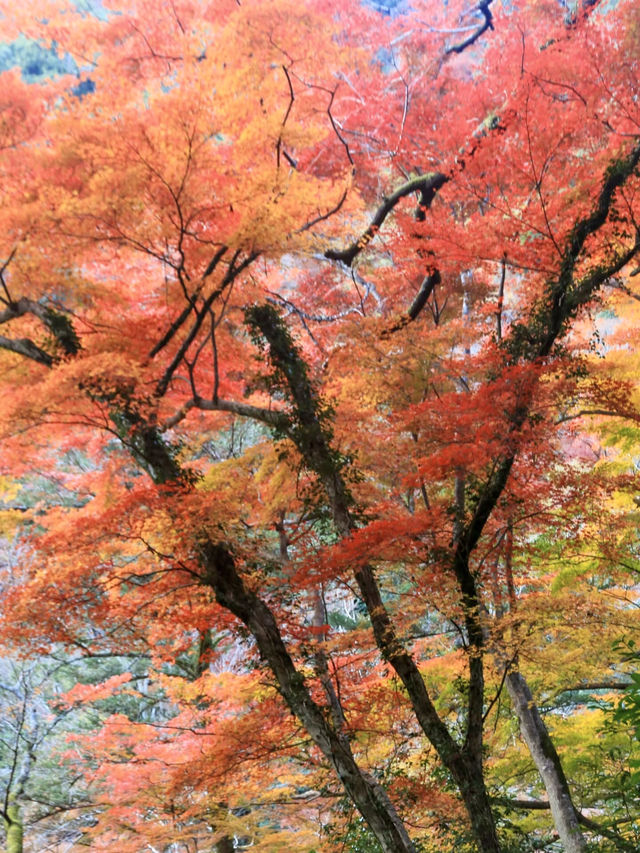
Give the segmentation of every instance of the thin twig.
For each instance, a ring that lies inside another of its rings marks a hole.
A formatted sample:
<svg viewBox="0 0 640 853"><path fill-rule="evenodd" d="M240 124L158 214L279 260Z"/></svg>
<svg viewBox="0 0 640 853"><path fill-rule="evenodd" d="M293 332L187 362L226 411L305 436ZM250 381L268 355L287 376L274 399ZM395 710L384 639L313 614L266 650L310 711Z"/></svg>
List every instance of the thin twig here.
<svg viewBox="0 0 640 853"><path fill-rule="evenodd" d="M280 169L282 146L282 137L284 130L295 100L295 96L291 79L289 72L286 66L282 64L282 68L286 77L289 89L290 99L281 125L276 147L276 157L277 169ZM290 158L286 157L291 162L292 162Z"/></svg>

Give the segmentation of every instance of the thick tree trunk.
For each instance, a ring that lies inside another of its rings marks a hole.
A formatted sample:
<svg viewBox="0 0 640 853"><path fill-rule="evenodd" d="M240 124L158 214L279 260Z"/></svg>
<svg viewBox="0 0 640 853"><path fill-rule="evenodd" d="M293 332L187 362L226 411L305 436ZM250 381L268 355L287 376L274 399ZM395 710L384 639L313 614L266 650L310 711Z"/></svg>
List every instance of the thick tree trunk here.
<svg viewBox="0 0 640 853"><path fill-rule="evenodd" d="M472 758L468 756L463 756L462 762L463 768L462 773L453 776L457 783L471 823L473 834L478 846L479 853L500 853L501 849L498 839L493 813L485 785L481 755Z"/></svg>
<svg viewBox="0 0 640 853"><path fill-rule="evenodd" d="M6 844L7 853L23 853L23 826L19 806L13 802L7 809L7 816L4 821L6 833Z"/></svg>
<svg viewBox="0 0 640 853"><path fill-rule="evenodd" d="M216 853L234 853L234 844L233 839L228 836L225 836L216 843L215 849Z"/></svg>
<svg viewBox="0 0 640 853"><path fill-rule="evenodd" d="M265 602L246 586L238 571L231 550L224 544L213 541L205 534L198 544L202 584L211 588L217 601L247 626L256 641L261 657L266 661L275 677L278 689L291 711L300 721L314 742L332 765L346 792L376 837L384 853L418 853L384 788L372 777L360 769L353 755L348 739L335 729L322 706L313 701L303 675L296 668L282 639L275 617ZM179 488L190 487L189 476L180 467L172 448L164 442L154 426L148 424L134 411L126 411L119 419L126 421L128 443L137 461L142 463L156 484L175 483Z"/></svg>
<svg viewBox="0 0 640 853"><path fill-rule="evenodd" d="M211 587L219 604L228 609L248 627L256 641L260 653L274 674L280 692L290 709L299 719L314 742L330 762L349 796L376 837L384 853L417 853L402 822L384 789L374 778L360 769L353 755L348 739L340 734L331 723L324 709L312 699L303 675L297 671L284 643L272 612L261 598L246 587L236 568L234 559L225 546L204 539L199 547L203 571L203 583Z"/></svg>
<svg viewBox="0 0 640 853"><path fill-rule="evenodd" d="M567 780L564 774L559 757L544 723L534 702L533 697L524 677L516 670L507 675L506 684L513 706L519 721L522 735L545 786L554 823L563 844L564 853L585 853L586 844L579 827L578 819L572 800Z"/></svg>

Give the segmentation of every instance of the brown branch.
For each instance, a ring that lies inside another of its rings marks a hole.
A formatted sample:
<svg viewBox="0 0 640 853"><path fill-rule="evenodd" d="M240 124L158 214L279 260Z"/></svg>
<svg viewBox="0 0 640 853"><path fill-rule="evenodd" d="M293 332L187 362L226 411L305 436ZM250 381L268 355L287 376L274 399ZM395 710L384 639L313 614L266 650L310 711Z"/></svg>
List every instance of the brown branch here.
<svg viewBox="0 0 640 853"><path fill-rule="evenodd" d="M203 287L206 279L212 274L227 250L227 246L222 246L215 254L209 263L202 276L195 291L190 296L187 295L188 303L178 317L171 325L167 331L156 345L152 349L149 354L149 358L153 358L169 343L176 333L184 323L192 310L195 310L195 302Z"/></svg>
<svg viewBox="0 0 640 853"><path fill-rule="evenodd" d="M290 75L286 66L282 64L282 68L286 77L289 89L290 99L281 125L276 147L276 157L277 169L280 170L282 146L282 135L293 106L295 100L295 96ZM287 157L287 160L291 163L291 158Z"/></svg>
<svg viewBox="0 0 640 853"><path fill-rule="evenodd" d="M640 415L629 412L617 412L612 410L600 409L584 409L572 414L563 415L554 422L557 425L586 416L616 417L635 420L640 420Z"/></svg>
<svg viewBox="0 0 640 853"><path fill-rule="evenodd" d="M375 214L370 224L357 241L351 244L347 249L341 250L328 249L325 253L326 259L341 261L350 267L357 256L374 237L390 213L401 199L416 192L421 192L420 207L425 209L429 208L437 192L449 179L446 175L439 173L429 173L431 174L417 176L404 183L389 196L385 198Z"/></svg>
<svg viewBox="0 0 640 853"><path fill-rule="evenodd" d="M626 840L617 832L611 830L595 822L576 809L576 816L579 823L584 826L593 833L600 835L613 841L617 849L627 851L630 853L637 853L637 846L633 843Z"/></svg>
<svg viewBox="0 0 640 853"><path fill-rule="evenodd" d="M556 692L556 697L568 692L589 691L605 690L618 691L624 691L634 683L631 681L624 681L604 680L599 682L593 682L566 687Z"/></svg>
<svg viewBox="0 0 640 853"><path fill-rule="evenodd" d="M334 132L345 149L347 157L351 165L353 174L355 168L355 164L348 144L344 137L340 131L331 111L331 110L337 89L333 89L330 94L330 100L327 109L327 113Z"/></svg>
<svg viewBox="0 0 640 853"><path fill-rule="evenodd" d="M472 45L479 39L481 35L489 29L493 30L493 16L489 8L493 0L482 0L476 8L484 17L484 22L476 31L464 41L445 50L445 56L454 53L459 54Z"/></svg>
<svg viewBox="0 0 640 853"><path fill-rule="evenodd" d="M165 421L159 428L161 432L172 428L184 419L190 410L194 408L205 411L219 411L231 413L267 424L272 427L283 428L288 422L286 414L277 410L265 409L242 402L222 399L208 400L196 395L185 403L176 413Z"/></svg>
<svg viewBox="0 0 640 853"><path fill-rule="evenodd" d="M211 399L215 402L218 400L219 384L220 377L219 374L219 364L217 343L215 333L216 328L215 313L212 311L210 315L210 334L212 349L212 353L214 377Z"/></svg>
<svg viewBox="0 0 640 853"><path fill-rule="evenodd" d="M579 810L574 808L578 823L594 833L613 841L617 849L632 853L636 853L637 849L636 845L626 840L617 832L611 830L593 821L587 817ZM548 801L523 799L513 799L505 797L492 798L493 803L513 809L532 811L546 811L550 810L550 804Z"/></svg>
<svg viewBox="0 0 640 853"><path fill-rule="evenodd" d="M54 358L27 338L13 339L0 335L0 348L15 352L50 368L54 362Z"/></svg>
<svg viewBox="0 0 640 853"><path fill-rule="evenodd" d="M258 254L252 253L236 267L235 263L241 251L237 250L221 283L206 299L201 309L196 312L196 318L187 336L157 384L155 392L158 397L164 396L175 371L183 359L196 336L213 303L236 278L246 268L254 261Z"/></svg>
<svg viewBox="0 0 640 853"><path fill-rule="evenodd" d="M232 413L244 417L260 421L274 427L282 427L288 423L288 419L285 413L275 410L265 409L237 401L218 399L217 401L209 400L199 397L194 398L194 406L199 409L209 411L222 411Z"/></svg>
<svg viewBox="0 0 640 853"><path fill-rule="evenodd" d="M6 261L2 265L0 268L0 282L6 295L6 299L2 297L2 301L8 304L12 303L11 297L10 295L5 281L4 274L7 268L13 259L18 248L14 247Z"/></svg>
<svg viewBox="0 0 640 853"><path fill-rule="evenodd" d="M530 810L550 810L550 805L548 801L535 800L515 799L504 797L495 797L491 799L493 803L515 809Z"/></svg>
<svg viewBox="0 0 640 853"><path fill-rule="evenodd" d="M298 234L303 233L311 228L319 222L327 220L341 209L348 195L349 187L348 187L343 191L342 195L336 205L327 212L319 215L313 219L309 221L294 233Z"/></svg>
<svg viewBox="0 0 640 853"><path fill-rule="evenodd" d="M504 295L504 290L506 275L506 265L507 257L505 252L501 262L501 275L498 294L498 303L496 313L496 337L499 342L502 338L502 318Z"/></svg>
<svg viewBox="0 0 640 853"><path fill-rule="evenodd" d="M420 286L418 293L412 303L406 314L397 321L388 329L382 332L382 337L385 337L395 332L400 330L416 319L426 304L436 285L441 282L440 270L434 269L425 276Z"/></svg>

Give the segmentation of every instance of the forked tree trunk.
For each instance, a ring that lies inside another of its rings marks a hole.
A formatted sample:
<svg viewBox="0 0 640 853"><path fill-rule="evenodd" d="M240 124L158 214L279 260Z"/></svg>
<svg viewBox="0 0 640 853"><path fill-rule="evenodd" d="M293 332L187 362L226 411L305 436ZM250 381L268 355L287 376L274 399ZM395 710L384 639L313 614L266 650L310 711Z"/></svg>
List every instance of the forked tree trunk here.
<svg viewBox="0 0 640 853"><path fill-rule="evenodd" d="M572 800L568 784L560 760L525 679L518 671L511 671L506 678L506 686L519 722L522 735L546 789L553 820L563 845L564 853L586 853L586 843L580 830L577 816Z"/></svg>
<svg viewBox="0 0 640 853"><path fill-rule="evenodd" d="M470 679L469 698L470 731L463 746L456 743L429 697L423 678L413 657L400 640L382 598L373 567L365 563L355 573L355 579L369 615L378 648L402 681L415 712L417 720L459 789L466 808L474 836L480 853L501 853L490 802L486 791L482 763L482 711L484 688L481 663L470 666L477 676ZM352 511L352 500L343 475L342 463L331 447L331 429L326 423L304 362L280 318L271 306L254 306L246 315L248 325L257 329L268 343L270 358L282 385L288 386L295 417L288 436L295 443L310 469L316 471L322 484L332 515L335 531L343 538L348 538L357 527ZM473 606L477 601L475 586L466 562L463 572L461 559L456 562L458 573L465 574L465 582L473 588L465 604ZM482 641L479 629L471 628L477 635L475 647L479 649ZM358 803L354 801L377 836L373 825ZM471 717L481 717L477 725L472 726ZM347 783L336 766L345 788L349 791Z"/></svg>

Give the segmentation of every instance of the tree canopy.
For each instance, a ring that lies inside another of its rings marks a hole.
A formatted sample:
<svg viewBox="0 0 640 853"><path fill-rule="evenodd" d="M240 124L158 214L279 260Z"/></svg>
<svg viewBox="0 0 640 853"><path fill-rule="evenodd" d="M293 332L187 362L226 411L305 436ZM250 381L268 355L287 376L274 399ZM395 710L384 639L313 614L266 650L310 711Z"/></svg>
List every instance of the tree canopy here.
<svg viewBox="0 0 640 853"><path fill-rule="evenodd" d="M0 0L4 37L50 56L51 77L4 71L0 115L0 306L2 534L20 541L21 561L3 566L2 644L46 671L52 655L84 660L76 686L65 685L41 717L82 720L60 762L71 762L84 782L80 804L94 809L73 831L96 850L186 850L415 851L636 850L640 841L637 795L637 502L638 401L636 337L640 199L639 8L635 2L360 3L355 0L124 0L83 7L46 0L18 5ZM9 773L2 809L8 842L21 852L41 783L17 787Z"/></svg>

